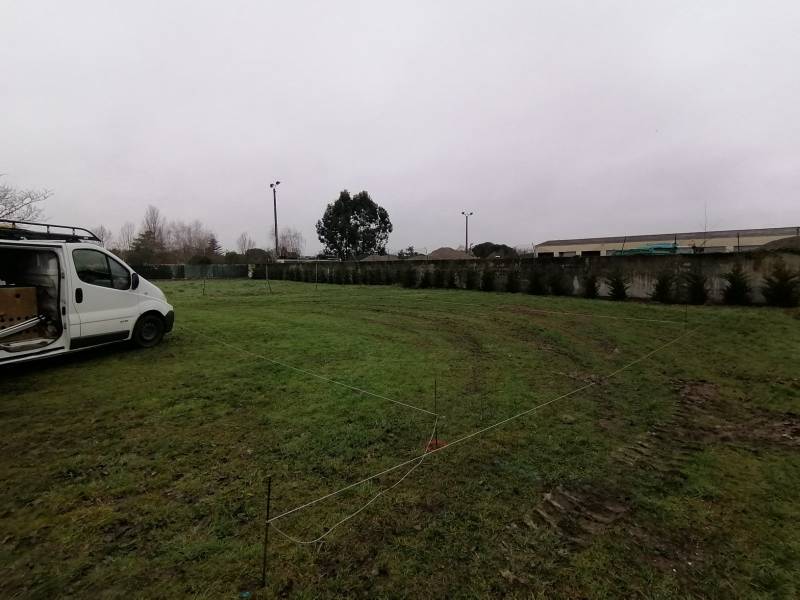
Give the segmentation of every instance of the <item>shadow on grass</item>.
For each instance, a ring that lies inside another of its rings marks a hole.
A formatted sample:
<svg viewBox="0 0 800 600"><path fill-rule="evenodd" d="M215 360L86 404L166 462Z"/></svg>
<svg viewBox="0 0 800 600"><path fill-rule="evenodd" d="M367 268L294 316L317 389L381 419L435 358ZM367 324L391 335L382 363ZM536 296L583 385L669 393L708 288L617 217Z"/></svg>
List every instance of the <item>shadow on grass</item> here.
<svg viewBox="0 0 800 600"><path fill-rule="evenodd" d="M0 365L0 377L7 380L13 377L22 377L48 370L54 370L59 368L77 366L94 362L99 359L113 357L120 358L126 356L148 351L148 349L142 349L135 346L130 342L120 342L103 346L95 347L59 355L39 358L27 362L12 364ZM167 343L167 339L162 343Z"/></svg>

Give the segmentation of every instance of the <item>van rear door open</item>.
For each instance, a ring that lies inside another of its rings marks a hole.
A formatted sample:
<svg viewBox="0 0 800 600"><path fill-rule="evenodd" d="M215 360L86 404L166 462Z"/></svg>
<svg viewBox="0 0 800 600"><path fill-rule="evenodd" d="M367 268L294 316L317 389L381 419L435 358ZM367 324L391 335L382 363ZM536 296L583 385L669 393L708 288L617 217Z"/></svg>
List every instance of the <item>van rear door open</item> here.
<svg viewBox="0 0 800 600"><path fill-rule="evenodd" d="M0 245L0 304L0 332L5 332L0 338L0 364L29 355L42 355L63 351L65 346L65 315L67 311L63 311L63 256L61 248L54 244L26 244L4 243Z"/></svg>
<svg viewBox="0 0 800 600"><path fill-rule="evenodd" d="M71 268L73 272L73 289L71 295L71 305L80 322L80 337L72 340L71 347L73 348L126 339L130 334L138 312L139 296L131 289L131 273L126 267L104 252L95 249L79 248L71 251Z"/></svg>

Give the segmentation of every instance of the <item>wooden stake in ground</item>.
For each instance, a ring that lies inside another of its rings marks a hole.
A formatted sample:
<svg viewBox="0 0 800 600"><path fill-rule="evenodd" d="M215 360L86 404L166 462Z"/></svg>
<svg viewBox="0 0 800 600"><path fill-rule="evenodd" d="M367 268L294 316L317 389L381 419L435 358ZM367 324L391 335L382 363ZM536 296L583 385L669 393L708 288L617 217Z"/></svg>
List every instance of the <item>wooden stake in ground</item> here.
<svg viewBox="0 0 800 600"><path fill-rule="evenodd" d="M434 411L438 416L437 396L437 380L435 377L434 382ZM436 423L434 427L434 448L438 448L438 433L437 429L438 425L438 417Z"/></svg>
<svg viewBox="0 0 800 600"><path fill-rule="evenodd" d="M479 397L480 397L480 423L483 423L485 420L485 399L483 393L481 393ZM475 375L474 372L475 367L473 365L473 379Z"/></svg>
<svg viewBox="0 0 800 600"><path fill-rule="evenodd" d="M271 287L268 274L268 265L269 264L265 263L265 278L267 286L268 289L270 294L272 293Z"/></svg>
<svg viewBox="0 0 800 600"><path fill-rule="evenodd" d="M270 523L269 524L270 514L271 492L271 475L268 479L265 526L264 531L262 562L262 574L261 587L266 588L267 551L268 549L268 543Z"/></svg>

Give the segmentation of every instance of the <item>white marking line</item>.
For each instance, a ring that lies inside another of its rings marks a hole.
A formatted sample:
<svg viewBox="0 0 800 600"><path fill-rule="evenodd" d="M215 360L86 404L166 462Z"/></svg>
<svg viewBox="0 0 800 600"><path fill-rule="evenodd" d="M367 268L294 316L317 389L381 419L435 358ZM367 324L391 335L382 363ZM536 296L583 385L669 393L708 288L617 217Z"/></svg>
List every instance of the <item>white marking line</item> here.
<svg viewBox="0 0 800 600"><path fill-rule="evenodd" d="M576 394L598 384L598 382L591 382L536 406L457 439L444 446L432 450L421 455L405 461L333 492L284 512L269 519L268 524L299 511L395 470L419 460L424 457L452 447L497 428L509 422L520 418L558 401ZM669 346L676 343L699 329L699 327L692 330L685 331L675 338L618 369L602 377L601 381L609 379L645 360Z"/></svg>
<svg viewBox="0 0 800 600"><path fill-rule="evenodd" d="M536 308L523 304L504 303L495 305L476 303L461 302L428 297L416 297L387 296L370 298L376 300L409 300L420 302L431 299L436 302L476 308L490 309L513 308L520 308L538 313L568 317L595 318L676 325L684 325L684 321L638 317L632 317L563 311ZM353 295L351 299L338 301L329 299L316 298L286 299L282 302L273 302L274 304L305 303L323 303L327 305L336 305L350 307L356 309L368 305L389 307L392 305L380 305L367 302L362 303L357 306L352 306L352 300L361 298L363 296Z"/></svg>
<svg viewBox="0 0 800 600"><path fill-rule="evenodd" d="M297 544L303 545L316 543L328 536L331 532L363 511L380 497L400 484L418 467L419 467L424 459L431 452L425 452L419 459L400 479L390 486L380 491L368 501L354 512L346 516L328 529L325 533L314 539L306 541L296 539L286 533L280 529L269 520L267 525L270 526L287 539ZM435 420L432 433L426 446L427 450L434 438L438 421L438 416Z"/></svg>
<svg viewBox="0 0 800 600"><path fill-rule="evenodd" d="M199 335L244 354L248 354L259 359L308 376L370 396L383 400L436 417L437 413L412 405L378 394L335 380L325 377L316 373L287 364L257 353L236 346L218 338L213 337L197 330L185 328L188 330Z"/></svg>

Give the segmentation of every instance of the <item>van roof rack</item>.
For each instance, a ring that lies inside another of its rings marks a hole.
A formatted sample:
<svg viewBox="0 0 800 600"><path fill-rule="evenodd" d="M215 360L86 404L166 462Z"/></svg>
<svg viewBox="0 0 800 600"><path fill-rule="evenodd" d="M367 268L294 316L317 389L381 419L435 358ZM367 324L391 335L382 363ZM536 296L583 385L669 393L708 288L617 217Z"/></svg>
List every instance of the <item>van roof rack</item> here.
<svg viewBox="0 0 800 600"><path fill-rule="evenodd" d="M72 242L89 241L103 243L91 230L79 227L6 219L0 219L0 239L29 240L54 240Z"/></svg>

